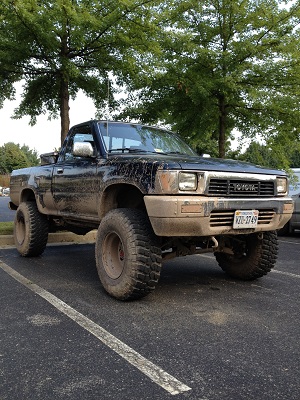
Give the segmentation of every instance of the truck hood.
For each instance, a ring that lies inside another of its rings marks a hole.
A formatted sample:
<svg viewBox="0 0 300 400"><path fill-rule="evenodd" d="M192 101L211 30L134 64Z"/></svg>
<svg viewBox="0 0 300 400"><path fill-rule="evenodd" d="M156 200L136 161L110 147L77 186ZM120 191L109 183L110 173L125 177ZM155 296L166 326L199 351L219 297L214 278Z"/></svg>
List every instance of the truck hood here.
<svg viewBox="0 0 300 400"><path fill-rule="evenodd" d="M155 164L158 168L166 170L172 170L176 169L189 170L218 171L245 173L252 173L276 175L286 175L286 172L256 165L249 163L236 160L214 158L198 157L179 155L168 155L156 153L152 155L145 155L129 154L118 156L118 162L131 164L134 163L140 163ZM115 157L115 161L117 161Z"/></svg>
<svg viewBox="0 0 300 400"><path fill-rule="evenodd" d="M246 173L261 173L266 174L285 175L285 171L280 171L257 165L249 163L236 160L211 158L196 157L194 158L185 158L180 160L179 163L182 169L192 169L190 170L198 169L202 169L210 171L224 171Z"/></svg>

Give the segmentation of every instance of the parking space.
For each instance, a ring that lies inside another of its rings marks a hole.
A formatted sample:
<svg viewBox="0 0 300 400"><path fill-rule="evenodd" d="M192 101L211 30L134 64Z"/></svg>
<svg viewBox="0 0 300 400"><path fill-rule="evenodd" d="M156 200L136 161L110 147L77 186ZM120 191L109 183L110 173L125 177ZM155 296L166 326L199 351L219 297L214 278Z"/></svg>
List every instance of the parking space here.
<svg viewBox="0 0 300 400"><path fill-rule="evenodd" d="M300 235L280 238L280 251L276 270L259 280L251 282L236 281L227 277L217 265L212 255L194 256L173 260L164 265L160 281L154 293L144 299L133 302L119 302L106 295L99 282L95 266L93 245L48 246L43 256L32 259L20 258L15 249L0 249L1 315L1 374L4 378L0 384L0 399L99 399L202 399L213 400L226 399L299 400L299 277Z"/></svg>

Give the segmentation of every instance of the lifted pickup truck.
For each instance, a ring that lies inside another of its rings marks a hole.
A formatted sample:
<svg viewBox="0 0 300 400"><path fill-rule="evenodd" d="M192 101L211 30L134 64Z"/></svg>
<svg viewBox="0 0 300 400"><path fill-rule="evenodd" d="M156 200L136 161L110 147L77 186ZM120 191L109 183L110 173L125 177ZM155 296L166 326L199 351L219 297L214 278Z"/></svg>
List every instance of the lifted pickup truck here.
<svg viewBox="0 0 300 400"><path fill-rule="evenodd" d="M41 166L12 171L10 187L11 209L17 210L14 225L14 236L17 249L22 256L40 256L46 247L49 232L65 229L83 235L94 229L98 229L95 249L97 270L103 286L108 293L116 298L123 300L143 297L153 290L159 279L162 261L174 257L209 252L213 252L220 267L231 276L239 279L252 280L267 274L275 264L278 248L276 231L286 224L293 212L293 201L288 195L288 181L285 173L231 160L216 159L200 157L175 134L159 128L130 123L101 121L89 121L71 128L60 152L41 155Z"/></svg>

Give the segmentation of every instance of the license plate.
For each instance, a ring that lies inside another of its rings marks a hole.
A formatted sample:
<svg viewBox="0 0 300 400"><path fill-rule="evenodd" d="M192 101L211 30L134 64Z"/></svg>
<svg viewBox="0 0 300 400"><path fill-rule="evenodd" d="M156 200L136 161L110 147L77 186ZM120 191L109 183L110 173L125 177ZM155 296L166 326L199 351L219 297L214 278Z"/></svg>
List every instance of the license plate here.
<svg viewBox="0 0 300 400"><path fill-rule="evenodd" d="M239 229L254 228L257 226L258 220L259 211L257 210L236 210L234 215L234 219L233 228L235 229Z"/></svg>

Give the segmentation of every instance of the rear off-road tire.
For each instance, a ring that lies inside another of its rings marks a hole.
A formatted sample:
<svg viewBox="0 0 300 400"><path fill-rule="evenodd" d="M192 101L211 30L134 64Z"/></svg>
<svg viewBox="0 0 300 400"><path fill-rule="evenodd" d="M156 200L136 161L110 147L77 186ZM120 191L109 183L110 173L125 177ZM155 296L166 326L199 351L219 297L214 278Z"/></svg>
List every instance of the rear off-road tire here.
<svg viewBox="0 0 300 400"><path fill-rule="evenodd" d="M35 202L27 201L19 204L14 221L14 239L17 250L23 257L32 257L41 255L45 249L48 239L48 231L49 229L47 217L39 212Z"/></svg>
<svg viewBox="0 0 300 400"><path fill-rule="evenodd" d="M116 209L109 212L102 220L99 227L96 240L96 263L99 277L102 284L107 293L120 300L138 299L143 297L154 290L155 286L159 279L161 268L161 250L157 243L157 239L153 232L151 225L146 214L138 210L132 209Z"/></svg>
<svg viewBox="0 0 300 400"><path fill-rule="evenodd" d="M276 231L269 231L271 232L257 233L246 235L239 235L228 238L227 247L230 247L234 254L230 254L218 252L215 253L216 259L220 267L231 277L243 280L253 280L261 277L267 274L275 266L278 250L278 243Z"/></svg>

